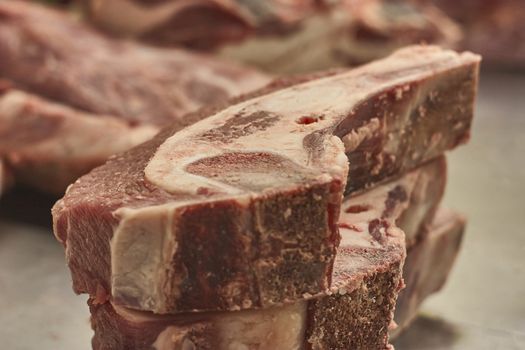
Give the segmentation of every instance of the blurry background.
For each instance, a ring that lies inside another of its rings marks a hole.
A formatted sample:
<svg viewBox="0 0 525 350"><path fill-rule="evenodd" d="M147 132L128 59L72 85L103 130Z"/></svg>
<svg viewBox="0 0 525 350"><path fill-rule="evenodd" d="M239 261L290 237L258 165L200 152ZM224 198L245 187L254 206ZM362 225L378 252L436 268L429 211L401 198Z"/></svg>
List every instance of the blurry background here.
<svg viewBox="0 0 525 350"><path fill-rule="evenodd" d="M484 56L472 142L449 155L449 177L445 205L467 214L469 221L463 247L445 289L427 300L414 324L394 342L397 349L525 349L525 123L525 3L519 0L485 1L481 0L387 1L359 0L335 1L188 1L182 8L173 5L179 1L116 0L112 1L85 0L77 3L66 1L43 1L66 11L77 20L86 20L104 32L103 36L137 39L150 45L190 49L249 65L270 75L308 72L327 68L356 65L385 55L398 47L419 42L437 43L451 48L472 50ZM13 166L15 186L0 198L0 347L4 349L89 349L91 334L85 296L74 296L64 260L63 249L53 237L49 211L57 197L31 189L44 187L23 181ZM8 158L13 150L2 144L2 134L5 140L18 131L2 121L0 112L0 157ZM0 82L10 74L0 63ZM0 28L6 19L0 7ZM4 46L0 29L0 55Z"/></svg>

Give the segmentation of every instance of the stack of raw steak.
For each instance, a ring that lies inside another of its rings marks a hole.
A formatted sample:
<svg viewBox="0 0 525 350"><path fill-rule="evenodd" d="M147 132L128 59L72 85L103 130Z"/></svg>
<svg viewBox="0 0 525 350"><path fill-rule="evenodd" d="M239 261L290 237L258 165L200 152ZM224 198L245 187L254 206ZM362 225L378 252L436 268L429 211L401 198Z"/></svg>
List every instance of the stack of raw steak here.
<svg viewBox="0 0 525 350"><path fill-rule="evenodd" d="M193 121L183 117L186 113L208 104L225 101L229 98L264 86L269 80L266 76L249 69L209 57L174 49L157 49L142 45L110 39L62 13L33 4L20 1L1 1L0 6L0 160L0 175L4 168L12 171L16 181L51 193L62 194L69 184L114 154L124 151L151 138L166 124L184 126ZM0 180L0 192L3 186Z"/></svg>
<svg viewBox="0 0 525 350"><path fill-rule="evenodd" d="M459 54L434 47L408 47L382 60L348 71L277 81L264 89L222 105L194 113L187 118L202 120L181 130L177 127L165 129L151 140L110 160L73 184L53 209L55 235L64 245L76 293L89 293L95 349L386 349L398 292L404 287L402 275L407 247L410 255L405 266L406 280L413 284L400 299L401 324L410 319L422 296L440 287L459 244L464 223L458 215L444 211L435 216L445 187L446 171L443 153L468 140L477 85L479 57L469 53ZM440 263L438 277L432 273L433 265Z"/></svg>
<svg viewBox="0 0 525 350"><path fill-rule="evenodd" d="M11 180L11 176L7 168L1 160L0 161L0 195L3 193L10 184Z"/></svg>

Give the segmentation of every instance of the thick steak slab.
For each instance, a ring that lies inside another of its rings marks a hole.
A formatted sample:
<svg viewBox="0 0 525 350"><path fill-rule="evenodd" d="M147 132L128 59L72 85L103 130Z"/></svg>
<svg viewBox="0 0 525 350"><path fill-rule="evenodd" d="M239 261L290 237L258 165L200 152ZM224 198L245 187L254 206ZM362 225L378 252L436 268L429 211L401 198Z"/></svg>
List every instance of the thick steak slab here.
<svg viewBox="0 0 525 350"><path fill-rule="evenodd" d="M427 4L402 1L380 0L344 0L334 1L314 0L296 1L194 0L190 1L168 0L154 3L148 0L118 0L108 1L84 0L87 17L102 29L122 36L131 37L159 45L183 46L203 50L216 52L224 57L248 63L273 72L305 72L351 64L355 65L386 56L399 47L425 42L454 48L461 37L460 29L438 10Z"/></svg>
<svg viewBox="0 0 525 350"><path fill-rule="evenodd" d="M226 107L199 113L210 117L176 133L168 129L151 141L113 159L73 185L54 209L55 234L65 246L76 292L111 293L116 303L135 308L163 313L188 310L253 308L296 299L306 293L314 294L329 286L334 253L339 241L337 225L343 191L350 194L407 171L468 139L476 88L479 57L468 53L458 54L433 47L412 47L400 51L388 58L347 72L299 82L281 82Z"/></svg>
<svg viewBox="0 0 525 350"><path fill-rule="evenodd" d="M85 25L70 18L66 14L37 5L20 1L1 1L0 9L0 77L10 80L24 90L61 103L92 113L116 116L132 125L143 123L161 125L179 120L184 114L205 105L218 102L265 85L269 78L253 71L208 57L175 49L163 50L129 42L109 39Z"/></svg>
<svg viewBox="0 0 525 350"><path fill-rule="evenodd" d="M146 312L133 311L110 303L98 304L96 300L91 299L92 324L95 331L93 346L95 350L126 349L212 349L216 350L254 348L259 350L324 349L387 349L387 330L392 319L394 302L401 284L401 272L405 251L403 231L394 224L403 215L414 212L418 208L423 208L425 214L414 216L410 227L417 227L419 231L425 231L430 223L440 198L434 198L432 205L423 205L427 199L416 195L430 184L418 180L432 176L438 177L443 169L444 159L439 159L407 174L401 178L373 189L361 195L348 199L343 203L340 224L342 240L337 252L333 273L333 286L328 292L313 296L305 295L303 299L293 304L257 310L197 313L161 316Z"/></svg>
<svg viewBox="0 0 525 350"><path fill-rule="evenodd" d="M446 209L440 208L433 222L428 236L412 247L408 249L407 256L403 270L403 276L406 286L400 293L397 302L394 320L399 326L391 332L391 336L397 336L402 330L407 328L417 315L418 308L428 296L440 290L444 285L453 266L460 248L466 223L465 217Z"/></svg>

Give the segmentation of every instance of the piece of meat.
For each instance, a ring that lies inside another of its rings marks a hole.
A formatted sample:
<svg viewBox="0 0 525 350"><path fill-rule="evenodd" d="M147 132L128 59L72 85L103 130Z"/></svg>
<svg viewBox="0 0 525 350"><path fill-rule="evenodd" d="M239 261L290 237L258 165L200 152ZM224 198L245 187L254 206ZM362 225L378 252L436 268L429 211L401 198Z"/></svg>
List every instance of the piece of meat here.
<svg viewBox="0 0 525 350"><path fill-rule="evenodd" d="M334 252L339 242L337 225L341 200L344 190L349 194L403 173L465 141L468 137L476 88L479 57L468 53L458 54L433 47L410 47L388 58L354 70L313 80L281 81L263 90L220 108L197 112L210 117L178 132L167 129L149 142L112 159L75 183L53 209L55 234L64 245L76 292L94 295L101 291L112 295L116 303L134 308L164 313L192 310L224 310L267 306L299 297L306 293L314 294L329 286Z"/></svg>
<svg viewBox="0 0 525 350"><path fill-rule="evenodd" d="M394 280L399 281L399 277L386 276L396 274L400 265L390 265L393 270L378 272L363 252L362 247L372 244L375 250L381 246L369 230L355 231L342 227L343 237L351 237L340 246L358 248L349 256L344 257L346 264L336 265L334 272L347 269L347 274L338 276L342 280L352 281L349 289L288 305L259 310L170 315L163 316L127 309L111 303L99 304L90 299L92 326L95 331L92 347L96 350L131 349L137 350L154 348L158 350L168 349L173 350L192 348L220 350L253 346L260 350L273 349L374 349L385 348L385 333L392 311L390 302L397 289ZM441 285L448 271L446 267L452 265L463 231L464 220L461 216L441 209L433 221L428 238L409 250L404 267L406 290L402 290L398 299L394 318L400 323L400 317L406 317L406 311L413 315L419 302L404 303L403 295L411 292L411 297L422 298L414 290L427 292ZM347 213L342 215L342 223L360 224L365 227L371 225L360 220L369 220L392 206L376 200L390 198L391 189L412 181L401 179L352 199L352 203L344 204ZM402 213L414 211L421 203L398 201L394 206L396 213L390 217L391 222ZM355 277L356 271L351 266L368 264L369 271L363 279ZM383 244L400 244L400 233L391 227L388 232L394 235L386 237L392 242ZM316 312L330 321L331 326L322 323L308 322ZM416 220L424 232L433 211L429 210L424 220ZM422 261L425 271L422 279L416 275ZM395 331L390 335L395 337L406 324L405 319ZM359 208L368 208L369 217L359 214ZM382 252L380 257L387 260L392 257ZM400 257L399 245L393 251ZM435 266L439 276L432 277ZM426 253L430 254L427 261Z"/></svg>
<svg viewBox="0 0 525 350"><path fill-rule="evenodd" d="M147 125L130 126L126 121L103 115L95 115L70 108L15 89L10 89L0 94L0 154L13 170L17 181L49 193L60 194L79 177L107 160L110 156L127 150L153 137L158 131L158 127Z"/></svg>
<svg viewBox="0 0 525 350"><path fill-rule="evenodd" d="M175 49L159 49L124 41L109 39L63 13L22 1L1 1L0 9L0 77L11 81L23 90L90 113L116 116L131 125L143 124L164 125L181 119L183 115L202 106L223 101L233 96L264 86L268 81L267 77L254 71L212 58Z"/></svg>
<svg viewBox="0 0 525 350"><path fill-rule="evenodd" d="M394 225L400 217L419 208L426 199L420 196L413 200L413 194L428 186L419 180L431 176L437 177L443 168L444 159L438 159L394 181L377 187L361 195L348 199L344 203L340 222L342 241L338 251L333 274L333 287L330 293L313 296L305 296L305 300L290 305L257 310L250 310L235 312L215 312L162 316L130 310L111 303L100 304L92 299L90 305L95 336L93 340L93 349L149 349L153 344L156 349L182 349L195 347L199 349L227 349L255 346L258 350L273 349L375 349L386 348L386 331L392 316L392 304L401 282L398 274L401 267L404 247L402 231ZM411 226L425 232L440 199L435 197L432 206L422 205L426 210L425 215L414 216Z"/></svg>
<svg viewBox="0 0 525 350"><path fill-rule="evenodd" d="M403 270L403 276L406 286L400 293L397 302L394 320L399 325L390 335L394 337L398 335L409 326L412 320L416 317L419 306L428 296L440 290L444 285L453 266L460 248L466 223L465 218L461 215L446 209L440 208L431 226L429 235L414 246L408 249L407 256Z"/></svg>
<svg viewBox="0 0 525 350"><path fill-rule="evenodd" d="M401 228L394 223L403 215L414 211L427 199L417 196L418 200L413 200L411 195L428 186L417 179L439 176L445 159L441 158L421 167L396 180L376 187L362 194L344 201L339 224L342 238L335 260L331 290L317 295L305 295L301 300L289 305L253 310L195 313L171 315L156 315L124 308L109 302L102 304L91 298L92 325L95 331L93 346L94 350L127 349L212 349L216 350L253 348L261 350L324 349L387 349L387 332L392 316L397 293L402 283L400 274L405 253L404 235ZM414 216L410 227L418 227L420 231L426 231L440 198L435 198L432 206L422 206L425 211L424 215Z"/></svg>
<svg viewBox="0 0 525 350"><path fill-rule="evenodd" d="M308 0L289 1L275 0L265 1L225 0L170 0L152 3L151 1L117 0L110 1L84 0L84 7L91 21L107 31L160 45L175 45L214 52L224 57L257 66L267 71L283 73L312 71L334 67L359 64L383 57L398 48L411 44L430 43L453 48L461 38L460 28L434 6L398 0L348 0L330 1Z"/></svg>
<svg viewBox="0 0 525 350"><path fill-rule="evenodd" d="M434 4L459 23L464 33L464 40L460 43L462 47L479 52L490 65L525 68L525 3L521 0L494 0L490 1L468 0L422 0Z"/></svg>
<svg viewBox="0 0 525 350"><path fill-rule="evenodd" d="M53 194L63 194L67 186L80 176L106 161L109 156L124 151L150 138L165 124L180 128L196 121L181 117L188 112L211 103L225 101L233 96L265 86L269 78L252 70L203 56L172 49L163 50L107 38L64 14L30 3L16 1L1 1L0 6L0 122L0 156L12 169L17 182Z"/></svg>

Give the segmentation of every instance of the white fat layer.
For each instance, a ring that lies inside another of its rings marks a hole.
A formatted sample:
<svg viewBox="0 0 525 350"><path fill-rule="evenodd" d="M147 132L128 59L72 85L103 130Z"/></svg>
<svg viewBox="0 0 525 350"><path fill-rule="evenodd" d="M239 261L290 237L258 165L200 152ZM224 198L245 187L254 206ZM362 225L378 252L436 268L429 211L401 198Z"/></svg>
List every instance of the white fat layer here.
<svg viewBox="0 0 525 350"><path fill-rule="evenodd" d="M380 127L380 123L378 118L372 118L370 122L363 126L351 131L350 133L341 138L345 148L345 152L350 152L354 150L365 140L373 135Z"/></svg>
<svg viewBox="0 0 525 350"><path fill-rule="evenodd" d="M121 209L115 212L116 217L120 218L120 222L111 241L112 295L116 298L122 297L134 304L141 307L154 310L164 305L166 292L160 289L165 285L169 258L174 255L177 249L177 241L171 238L173 219L173 206L161 206L149 207L141 210L129 209ZM171 294L177 296L176 281L170 280L170 285L174 286Z"/></svg>
<svg viewBox="0 0 525 350"><path fill-rule="evenodd" d="M112 295L116 298L122 297L136 306L140 309L149 310L164 310L166 295L178 296L177 288L182 279L174 279L178 274L170 275L172 257L177 253L177 239L174 235L174 227L178 209L196 202L197 200L188 200L172 203L135 209L129 208L120 208L112 214L119 219L119 223L110 242L111 260ZM242 196L236 200L241 205L248 205L249 196ZM172 286L169 294L160 288L166 285ZM207 200L198 200L199 203L207 202ZM209 202L214 201L218 198L212 198Z"/></svg>
<svg viewBox="0 0 525 350"><path fill-rule="evenodd" d="M317 117L327 114L338 113L343 111L330 111L331 107L326 105L316 97L320 95L334 101L342 99L340 95L343 90L335 86L325 85L318 90L308 89L302 95L284 94L275 98L261 99L253 104L241 104L228 109L209 119L207 123L200 123L190 130L185 129L168 139L158 150L145 169L146 178L158 186L168 191L195 194L200 187L210 188L217 192L234 194L241 193L242 189L236 189L215 180L186 172L185 167L199 160L209 158L227 153L237 153L258 152L280 156L305 168L310 165L333 164L332 168L325 169L328 173L341 174L344 179L348 167L346 158L340 157L340 152L344 153L344 147L339 139L334 137L327 137L324 141L324 158L316 164L312 164L308 153L303 150L303 140L304 136L320 128L329 127L332 121L327 118L318 120L318 122L307 125L299 124L294 121L300 117L313 115ZM218 127L237 113L248 115L262 110L272 113L287 115L286 119L281 117L271 128L240 137L231 144L222 144L213 140L196 139L188 143L188 138ZM335 159L338 163L329 163Z"/></svg>
<svg viewBox="0 0 525 350"><path fill-rule="evenodd" d="M306 168L316 168L325 173L344 178L348 163L339 153L345 151L341 141L329 136L325 137L323 151L314 163L303 145L304 137L317 130L334 127L349 114L359 102L392 86L403 85L422 79L431 78L434 74L443 72L465 63L477 61L477 56L467 53L459 55L451 51L446 51L430 46L404 49L389 57L343 74L312 81L281 90L231 106L214 115L179 132L167 139L159 148L145 169L145 175L148 180L167 191L194 194L201 187L207 187L219 192L230 190L221 182L204 177L187 173L186 167L197 160L211 157L226 153L253 152L263 152L277 155L295 162L298 166ZM262 111L277 115L278 119L271 127L241 136L230 143L223 143L214 139L198 137L207 131L219 128L239 115L248 115ZM305 116L318 117L317 122L305 125L295 122ZM330 167L326 166L331 159L338 159L337 163Z"/></svg>

